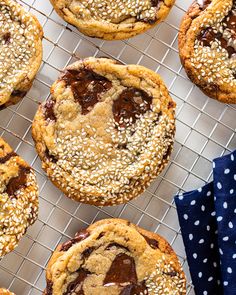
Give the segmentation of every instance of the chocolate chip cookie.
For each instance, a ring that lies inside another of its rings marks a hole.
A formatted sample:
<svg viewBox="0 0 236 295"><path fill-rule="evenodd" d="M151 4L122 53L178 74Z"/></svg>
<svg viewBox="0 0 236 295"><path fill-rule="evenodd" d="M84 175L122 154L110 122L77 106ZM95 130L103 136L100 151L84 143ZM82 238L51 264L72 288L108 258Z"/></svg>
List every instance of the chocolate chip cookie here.
<svg viewBox="0 0 236 295"><path fill-rule="evenodd" d="M189 77L205 94L222 102L229 103L236 103L236 0L198 0L193 3L185 15L181 24L179 36L179 50L182 63Z"/></svg>
<svg viewBox="0 0 236 295"><path fill-rule="evenodd" d="M78 28L83 33L88 36L101 38L109 40L115 40L129 38L145 31L163 20L168 14L175 1L176 0L137 0L129 1L117 0L113 1L107 0L69 0L71 1L63 0L51 0L51 2L57 12L64 20Z"/></svg>
<svg viewBox="0 0 236 295"><path fill-rule="evenodd" d="M0 289L0 295L16 295L8 290L1 288Z"/></svg>
<svg viewBox="0 0 236 295"><path fill-rule="evenodd" d="M38 188L35 175L33 171L25 161L18 156L4 140L0 137L0 258L14 249L17 245L20 239L24 234L29 226L33 224L37 218L38 208Z"/></svg>
<svg viewBox="0 0 236 295"><path fill-rule="evenodd" d="M35 17L14 0L0 0L0 46L1 50L0 57L0 108L6 107L6 106L17 103L20 99L24 97L27 92L30 88L41 63L42 57L42 41L41 41L43 34L41 26Z"/></svg>
<svg viewBox="0 0 236 295"><path fill-rule="evenodd" d="M109 219L100 221L77 233L73 239L59 246L53 254L47 268L47 287L43 295L70 295L74 294L89 295L142 295L146 294L153 295L179 295L186 294L186 283L185 276L181 268L176 255L171 247L163 238L158 235L142 229L127 221L119 219Z"/></svg>
<svg viewBox="0 0 236 295"><path fill-rule="evenodd" d="M33 122L32 132L37 151L43 163L43 167L54 184L72 199L82 202L101 206L125 203L142 193L152 180L163 170L169 159L172 148L175 129L175 105L159 75L141 66L131 65L122 65L112 60L105 58L89 58L77 62L67 67L51 89L51 97L39 107Z"/></svg>

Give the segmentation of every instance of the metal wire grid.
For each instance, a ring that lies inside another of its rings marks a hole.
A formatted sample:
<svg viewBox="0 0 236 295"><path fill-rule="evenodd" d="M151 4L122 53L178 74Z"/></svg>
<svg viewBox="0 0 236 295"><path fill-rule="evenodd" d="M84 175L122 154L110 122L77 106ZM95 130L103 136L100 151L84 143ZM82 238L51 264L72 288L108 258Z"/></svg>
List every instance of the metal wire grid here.
<svg viewBox="0 0 236 295"><path fill-rule="evenodd" d="M126 218L146 229L159 233L169 241L178 255L188 278L188 294L194 294L191 283L175 207L173 197L176 193L192 189L201 186L210 180L212 176L212 167L211 162L214 157L220 156L232 150L236 145L236 138L235 134L236 124L235 118L236 110L234 106L221 104L206 97L187 79L178 58L177 39L178 28L180 20L187 8L191 4L191 0L182 1L178 0L166 21L146 33L129 40L110 42L89 38L82 35L76 29L62 21L55 13L48 1L32 0L22 0L22 4L38 17L44 29L45 34L43 42L44 48L44 56L42 66L31 90L19 104L1 111L0 118L0 133L15 149L22 156L29 162L36 172L40 188L40 206L39 219L29 230L16 249L0 261L0 285L9 288L18 295L33 294L41 294L45 286L45 268L52 252L58 244L73 236L76 231L100 219L114 217ZM177 130L175 146L170 163L163 173L152 184L142 196L124 205L114 207L102 208L76 203L63 196L50 182L41 169L41 163L35 152L31 134L31 126L32 120L39 103L49 96L50 87L62 68L79 58L87 56L107 56L125 63L134 63L146 66L162 75L171 94L178 104L177 113Z"/></svg>

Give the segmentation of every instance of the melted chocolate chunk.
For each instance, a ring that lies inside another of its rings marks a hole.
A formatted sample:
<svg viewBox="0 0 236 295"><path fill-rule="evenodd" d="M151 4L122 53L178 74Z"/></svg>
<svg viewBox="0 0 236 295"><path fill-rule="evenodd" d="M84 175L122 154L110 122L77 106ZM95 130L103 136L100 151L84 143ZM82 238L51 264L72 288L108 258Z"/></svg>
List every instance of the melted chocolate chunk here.
<svg viewBox="0 0 236 295"><path fill-rule="evenodd" d="M126 88L113 103L113 108L112 108L115 121L119 123L120 125L121 126L125 126L129 124L127 123L133 123L136 121L137 117L147 112L151 108L152 98L144 91L140 89L134 88ZM130 122L126 122L123 120L126 120Z"/></svg>
<svg viewBox="0 0 236 295"><path fill-rule="evenodd" d="M203 46L211 46L211 43L216 40L219 42L222 48L226 49L227 53L228 51L229 58L234 54L236 53L234 47L230 46L228 42L224 37L222 33L218 32L214 32L212 28L207 28L198 36L198 40L200 40L202 42ZM233 39L235 39L236 37L236 14L235 16L231 10L228 15L224 18L223 23L224 27L228 28L229 29L234 32Z"/></svg>
<svg viewBox="0 0 236 295"><path fill-rule="evenodd" d="M110 249L114 247L123 249L125 250L128 251L130 250L128 248L121 245L117 243L113 243L109 244L106 248L106 250L112 250Z"/></svg>
<svg viewBox="0 0 236 295"><path fill-rule="evenodd" d="M17 191L26 185L27 181L27 174L31 173L30 172L30 168L29 167L25 167L21 166L20 168L19 166L18 176L11 178L8 183L6 187L6 193L10 196L14 196L14 195L16 192Z"/></svg>
<svg viewBox="0 0 236 295"><path fill-rule="evenodd" d="M6 155L2 157L0 157L0 164L3 164L9 160L10 160L11 157L17 156L18 155L14 152L11 152Z"/></svg>
<svg viewBox="0 0 236 295"><path fill-rule="evenodd" d="M170 276L171 277L175 277L177 274L177 272L173 271L169 272L164 272L164 274Z"/></svg>
<svg viewBox="0 0 236 295"><path fill-rule="evenodd" d="M56 121L56 117L54 111L54 109L55 101L50 98L46 101L46 102L43 107L44 111L44 115L45 119L50 119L52 121Z"/></svg>
<svg viewBox="0 0 236 295"><path fill-rule="evenodd" d="M10 42L11 37L11 33L9 32L8 32L3 35L3 39L5 42L5 44L9 44Z"/></svg>
<svg viewBox="0 0 236 295"><path fill-rule="evenodd" d="M81 69L80 71L74 70L67 70L61 78L61 80L65 81L66 85L71 87L74 97L75 101L78 101L81 106L82 110L82 114L85 115L91 111L95 104L99 102L102 94L109 90L112 86L112 82L106 78L102 76L97 74L91 70L85 69Z"/></svg>
<svg viewBox="0 0 236 295"><path fill-rule="evenodd" d="M120 295L129 295L144 294L148 294L148 290L145 284L145 282L143 282L139 284L131 284L127 286L121 291Z"/></svg>
<svg viewBox="0 0 236 295"><path fill-rule="evenodd" d="M46 147L45 154L46 158L50 160L51 162L56 163L58 160L55 156L50 154L49 151L48 147L47 149Z"/></svg>
<svg viewBox="0 0 236 295"><path fill-rule="evenodd" d="M18 90L14 90L11 94L11 96L14 96L22 98L26 95L27 92L25 91Z"/></svg>
<svg viewBox="0 0 236 295"><path fill-rule="evenodd" d="M157 7L159 5L160 1L161 0L151 0L151 3L152 7Z"/></svg>
<svg viewBox="0 0 236 295"><path fill-rule="evenodd" d="M154 249L158 249L159 248L159 244L157 240L153 239L151 239L148 237L144 235L142 235L150 246L150 247Z"/></svg>
<svg viewBox="0 0 236 295"><path fill-rule="evenodd" d="M96 248L95 247L91 247L83 251L81 255L83 259L84 259L88 258L91 254Z"/></svg>
<svg viewBox="0 0 236 295"><path fill-rule="evenodd" d="M46 295L52 295L53 293L53 283L52 282L47 280Z"/></svg>
<svg viewBox="0 0 236 295"><path fill-rule="evenodd" d="M62 244L60 252L61 251L66 251L70 249L73 245L82 241L83 240L84 240L90 235L88 231L86 230L81 230L80 232L76 233L75 238L72 238L74 239L68 241L63 244Z"/></svg>
<svg viewBox="0 0 236 295"><path fill-rule="evenodd" d="M83 295L84 293L82 287L83 287L82 284L87 277L91 274L89 271L83 269L79 269L77 272L78 274L77 278L68 285L67 288L66 292L63 293L63 295L67 295L71 294L76 291L76 294ZM75 290L79 287L80 284L81 286L79 291Z"/></svg>
<svg viewBox="0 0 236 295"><path fill-rule="evenodd" d="M197 2L201 8L203 10L204 10L210 5L211 1L212 0L198 0Z"/></svg>
<svg viewBox="0 0 236 295"><path fill-rule="evenodd" d="M105 277L104 282L103 281L104 286L116 285L120 285L129 283L137 284L137 277L135 263L134 259L130 256L126 255L128 254L120 253L122 254L117 255L113 262L112 263L110 268Z"/></svg>

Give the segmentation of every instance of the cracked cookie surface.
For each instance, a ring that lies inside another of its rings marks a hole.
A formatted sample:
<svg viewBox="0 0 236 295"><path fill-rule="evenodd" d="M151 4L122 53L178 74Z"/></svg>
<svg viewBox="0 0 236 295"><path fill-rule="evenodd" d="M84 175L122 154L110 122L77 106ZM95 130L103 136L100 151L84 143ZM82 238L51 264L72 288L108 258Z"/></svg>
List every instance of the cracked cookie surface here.
<svg viewBox="0 0 236 295"><path fill-rule="evenodd" d="M108 219L99 221L76 234L75 238L59 246L53 254L47 267L47 287L43 295L70 295L74 294L89 295L142 295L146 294L153 295L181 295L186 294L186 283L185 276L181 268L176 255L170 245L160 236L140 228L127 221L119 219Z"/></svg>
<svg viewBox="0 0 236 295"><path fill-rule="evenodd" d="M64 20L78 28L83 33L89 36L101 38L109 40L115 40L128 38L143 32L152 27L164 19L168 14L175 1L176 0L138 0L130 1L117 0L113 1L107 0L68 0L51 0L51 2L57 12Z"/></svg>
<svg viewBox="0 0 236 295"><path fill-rule="evenodd" d="M222 102L229 103L236 103L236 0L198 0L193 3L185 15L181 24L179 36L179 50L182 63L189 77L205 94Z"/></svg>
<svg viewBox="0 0 236 295"><path fill-rule="evenodd" d="M12 104L16 103L25 96L27 92L30 88L41 63L42 57L42 38L43 34L42 29L37 19L32 14L28 12L19 4L13 0L0 0L0 48L1 52L0 57L0 109Z"/></svg>
<svg viewBox="0 0 236 295"><path fill-rule="evenodd" d="M0 137L0 258L14 249L17 245L20 239L25 233L28 227L34 223L37 218L38 210L38 188L35 175L31 167L13 151L9 145Z"/></svg>
<svg viewBox="0 0 236 295"><path fill-rule="evenodd" d="M172 149L175 130L175 105L159 75L143 67L134 65L121 65L112 60L105 58L88 58L68 66L51 88L51 97L39 107L33 122L32 133L44 169L54 184L64 192L69 197L78 201L101 206L125 203L142 193L149 184L164 168L168 161Z"/></svg>

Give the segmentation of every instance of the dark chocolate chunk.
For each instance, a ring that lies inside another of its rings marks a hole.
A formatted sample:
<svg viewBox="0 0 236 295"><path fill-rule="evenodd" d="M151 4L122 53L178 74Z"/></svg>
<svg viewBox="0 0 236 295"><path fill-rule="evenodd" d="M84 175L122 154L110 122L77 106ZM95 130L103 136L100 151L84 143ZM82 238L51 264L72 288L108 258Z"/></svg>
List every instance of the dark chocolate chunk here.
<svg viewBox="0 0 236 295"><path fill-rule="evenodd" d="M30 169L29 167L25 167L21 166L19 167L18 176L11 178L6 186L6 193L10 196L14 196L14 195L16 192L17 191L26 185L27 181L27 174L30 173Z"/></svg>
<svg viewBox="0 0 236 295"><path fill-rule="evenodd" d="M84 259L88 258L91 254L96 248L94 247L89 247L91 248L87 248L87 249L83 251L81 255L83 259Z"/></svg>
<svg viewBox="0 0 236 295"><path fill-rule="evenodd" d="M175 277L177 274L177 272L173 271L169 271L171 272L164 272L164 274L170 276L171 277Z"/></svg>
<svg viewBox="0 0 236 295"><path fill-rule="evenodd" d="M9 160L11 160L9 159L15 156L16 156L18 155L14 152L11 152L6 155L2 157L0 157L0 164L3 164Z"/></svg>
<svg viewBox="0 0 236 295"><path fill-rule="evenodd" d="M145 282L143 282L139 284L131 284L127 286L121 291L120 295L129 295L144 294L148 294L148 290L145 284Z"/></svg>
<svg viewBox="0 0 236 295"><path fill-rule="evenodd" d="M227 28L229 28L229 29L234 31L235 33L236 31L236 15L232 13L234 12L230 11L230 13L226 17L223 22L226 24Z"/></svg>
<svg viewBox="0 0 236 295"><path fill-rule="evenodd" d="M84 287L82 286L84 281L91 273L88 271L83 269L79 269L77 272L78 275L76 279L70 283L69 284L67 287L66 293L65 291L63 294L63 295L67 295L71 294L76 291L76 295L77 294L83 295L84 293L82 288ZM80 286L78 285L82 285L80 287L80 291L77 291L76 289Z"/></svg>
<svg viewBox="0 0 236 295"><path fill-rule="evenodd" d="M9 44L10 42L11 37L11 33L10 32L6 32L8 33L5 33L2 37L5 42L5 44Z"/></svg>
<svg viewBox="0 0 236 295"><path fill-rule="evenodd" d="M152 7L157 7L159 5L160 1L161 0L151 0L151 3Z"/></svg>
<svg viewBox="0 0 236 295"><path fill-rule="evenodd" d="M58 160L55 156L49 153L49 149L47 148L46 147L45 154L46 158L50 160L51 162L56 163Z"/></svg>
<svg viewBox="0 0 236 295"><path fill-rule="evenodd" d="M126 88L113 103L113 108L112 108L115 121L119 123L121 127L122 126L125 126L136 121L137 117L147 112L151 108L152 98L144 91L140 89L134 88ZM129 122L126 122L123 120L127 120Z"/></svg>
<svg viewBox="0 0 236 295"><path fill-rule="evenodd" d="M98 103L100 99L102 94L109 90L112 86L112 82L103 76L97 74L91 70L85 69L81 69L80 71L74 70L68 70L62 75L61 80L65 81L66 85L71 87L74 97L75 101L78 101L81 106L82 110L82 114L87 115L85 114L89 113L96 103Z"/></svg>
<svg viewBox="0 0 236 295"><path fill-rule="evenodd" d="M49 98L43 106L44 114L45 119L50 119L52 121L56 121L56 117L54 111L55 100L54 100L51 98Z"/></svg>
<svg viewBox="0 0 236 295"><path fill-rule="evenodd" d="M129 284L131 283L136 284L137 282L137 277L135 263L134 259L130 256L126 255L128 254L120 253L122 254L117 255L113 262L112 263L110 268L105 277L104 282L103 281L104 286L117 285Z"/></svg>
<svg viewBox="0 0 236 295"><path fill-rule="evenodd" d="M75 238L72 239L68 241L61 245L61 250L59 251L65 251L69 250L72 246L73 245L80 242L81 241L85 239L90 235L88 231L86 230L81 230L80 232L76 233Z"/></svg>
<svg viewBox="0 0 236 295"><path fill-rule="evenodd" d="M46 295L52 295L53 293L53 283L51 281L47 280Z"/></svg>
<svg viewBox="0 0 236 295"><path fill-rule="evenodd" d="M173 108L174 108L175 104L173 101L170 101L168 104L168 109Z"/></svg>
<svg viewBox="0 0 236 295"><path fill-rule="evenodd" d="M12 96L23 98L27 93L26 91L19 90L15 90L11 93L11 97Z"/></svg>
<svg viewBox="0 0 236 295"><path fill-rule="evenodd" d="M142 235L150 246L150 247L154 249L158 249L159 248L159 244L157 240L153 239L150 238L144 235Z"/></svg>

